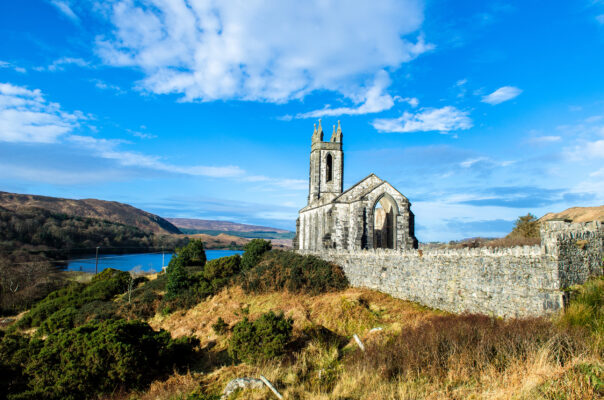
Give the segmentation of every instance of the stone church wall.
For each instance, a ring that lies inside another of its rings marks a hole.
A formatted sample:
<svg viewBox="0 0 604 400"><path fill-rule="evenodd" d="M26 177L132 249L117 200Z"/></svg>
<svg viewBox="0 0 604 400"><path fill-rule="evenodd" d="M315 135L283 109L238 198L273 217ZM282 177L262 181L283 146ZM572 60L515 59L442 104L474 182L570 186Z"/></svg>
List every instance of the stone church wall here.
<svg viewBox="0 0 604 400"><path fill-rule="evenodd" d="M499 249L483 248L471 249L415 250L400 251L379 249L371 250L330 250L318 251L300 250L301 254L313 254L342 266L352 286L374 289L402 299L413 301L430 307L453 312L469 312L500 316L534 316L547 314L561 309L564 304L564 289L573 284L583 283L590 275L602 275L604 230L601 222L581 223L551 222L545 224L541 231L542 241L541 246L530 246Z"/></svg>

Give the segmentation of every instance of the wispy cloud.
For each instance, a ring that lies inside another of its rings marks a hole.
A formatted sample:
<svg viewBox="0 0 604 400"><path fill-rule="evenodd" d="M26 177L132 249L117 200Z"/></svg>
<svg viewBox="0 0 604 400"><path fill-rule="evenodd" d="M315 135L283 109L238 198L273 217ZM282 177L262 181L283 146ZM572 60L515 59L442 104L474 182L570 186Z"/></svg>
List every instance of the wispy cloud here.
<svg viewBox="0 0 604 400"><path fill-rule="evenodd" d="M512 99L516 97L522 93L522 90L516 87L510 86L505 86L500 88L488 95L484 96L481 101L492 105L496 105Z"/></svg>
<svg viewBox="0 0 604 400"><path fill-rule="evenodd" d="M604 14L603 14L596 16L596 21L599 23L604 25Z"/></svg>
<svg viewBox="0 0 604 400"><path fill-rule="evenodd" d="M62 57L54 61L49 65L45 67L35 67L34 69L38 71L43 71L45 70L53 72L57 71L61 71L65 69L65 66L72 65L83 67L89 67L90 63L82 58L72 57Z"/></svg>
<svg viewBox="0 0 604 400"><path fill-rule="evenodd" d="M25 68L17 66L12 63L0 60L0 69L4 68L8 68L12 69L16 72L22 73L26 73L27 71Z"/></svg>
<svg viewBox="0 0 604 400"><path fill-rule="evenodd" d="M103 17L107 16L114 29L108 34L97 38L97 53L109 65L140 68L145 75L139 86L145 90L160 94L173 93L182 94L184 101L237 99L280 103L304 96L316 90L329 90L346 94L350 87L385 68L396 68L433 48L418 32L423 20L423 2L419 0L383 0L378 7L370 0L324 2L320 0L301 2L291 0L272 3L269 8L263 0L250 0L243 3L230 1L212 2L192 2L175 0L168 2L154 2L152 8L133 1L101 3Z"/></svg>
<svg viewBox="0 0 604 400"><path fill-rule="evenodd" d="M392 83L386 71L381 70L376 76L372 86L366 92L363 96L363 103L356 107L346 107L332 108L327 106L323 109L297 114L295 118L316 118L324 116L357 115L376 113L392 108L395 100L391 95L386 92L387 87ZM408 99L408 101L415 103L418 99Z"/></svg>
<svg viewBox="0 0 604 400"><path fill-rule="evenodd" d="M123 94L124 92L120 86L108 83L98 79L94 79L90 81L92 81L98 89L105 90L110 90L115 92L119 94Z"/></svg>
<svg viewBox="0 0 604 400"><path fill-rule="evenodd" d="M241 176L246 172L236 166L180 166L167 163L157 156L148 155L136 152L120 150L118 147L125 142L121 140L98 139L88 136L71 135L68 140L83 148L88 149L99 157L116 161L122 166L133 167L139 167L173 173L197 176L215 177L219 178Z"/></svg>
<svg viewBox="0 0 604 400"><path fill-rule="evenodd" d="M400 133L423 131L434 131L445 132L470 129L473 125L472 121L466 111L462 111L452 106L447 106L437 109L431 108L423 109L416 113L405 112L401 117L389 119L375 119L372 123L373 127L381 132L402 132Z"/></svg>
<svg viewBox="0 0 604 400"><path fill-rule="evenodd" d="M0 83L0 141L11 142L34 142L49 143L54 142L61 136L72 131L78 125L80 120L85 119L84 115L79 112L69 113L62 111L58 104L46 101L39 89L30 90L25 87L13 85L9 83Z"/></svg>
<svg viewBox="0 0 604 400"><path fill-rule="evenodd" d="M67 1L63 0L50 0L50 3L58 9L61 13L74 22L79 23L80 19L79 18L74 12Z"/></svg>
<svg viewBox="0 0 604 400"><path fill-rule="evenodd" d="M527 142L535 144L544 144L553 143L561 141L561 136L551 135L546 135L544 136L539 136L533 137L527 140Z"/></svg>
<svg viewBox="0 0 604 400"><path fill-rule="evenodd" d="M267 184L271 186L285 189L294 190L308 190L308 180L293 179L273 178L261 175L251 175L249 176L245 176L240 180L247 182L253 182L261 184Z"/></svg>

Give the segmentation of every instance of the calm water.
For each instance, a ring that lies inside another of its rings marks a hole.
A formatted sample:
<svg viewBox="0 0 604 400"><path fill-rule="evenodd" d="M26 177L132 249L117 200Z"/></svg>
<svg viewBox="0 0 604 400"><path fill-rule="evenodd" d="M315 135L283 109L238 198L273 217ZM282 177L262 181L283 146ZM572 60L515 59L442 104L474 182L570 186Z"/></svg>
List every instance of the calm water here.
<svg viewBox="0 0 604 400"><path fill-rule="evenodd" d="M173 254L166 253L163 257L161 253L141 253L139 254L129 254L125 255L105 254L99 255L99 259L98 270L99 272L106 268L112 268L125 271L157 272L161 270L162 266L162 256L163 258L163 265L167 266ZM68 270L91 272L95 272L95 257L94 255L72 260L68 263ZM229 256L236 254L242 254L244 251L226 250L206 250L205 252L208 260Z"/></svg>

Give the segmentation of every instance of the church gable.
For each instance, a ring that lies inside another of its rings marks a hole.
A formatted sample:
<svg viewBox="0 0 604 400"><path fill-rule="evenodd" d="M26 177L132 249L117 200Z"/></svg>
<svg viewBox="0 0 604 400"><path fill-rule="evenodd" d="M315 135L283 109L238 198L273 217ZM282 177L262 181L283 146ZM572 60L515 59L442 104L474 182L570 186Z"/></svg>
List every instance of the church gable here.
<svg viewBox="0 0 604 400"><path fill-rule="evenodd" d="M368 191L362 195L362 199L371 202L375 202L381 197L386 194L390 195L397 203L409 203L408 199L403 195L389 183L386 181L382 181L382 183Z"/></svg>
<svg viewBox="0 0 604 400"><path fill-rule="evenodd" d="M368 176L357 183L347 190L334 200L334 202L343 203L348 203L359 200L363 195L379 186L380 185L385 182L378 177L373 173Z"/></svg>

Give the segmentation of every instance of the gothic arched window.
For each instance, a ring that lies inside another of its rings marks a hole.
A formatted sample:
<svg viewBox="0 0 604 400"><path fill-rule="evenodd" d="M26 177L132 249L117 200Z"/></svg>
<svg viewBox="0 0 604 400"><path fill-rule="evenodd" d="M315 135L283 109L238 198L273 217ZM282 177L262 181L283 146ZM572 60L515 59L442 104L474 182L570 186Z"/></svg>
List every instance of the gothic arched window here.
<svg viewBox="0 0 604 400"><path fill-rule="evenodd" d="M333 173L332 172L332 167L333 162L331 154L328 154L326 158L326 182L331 182L332 180Z"/></svg>

